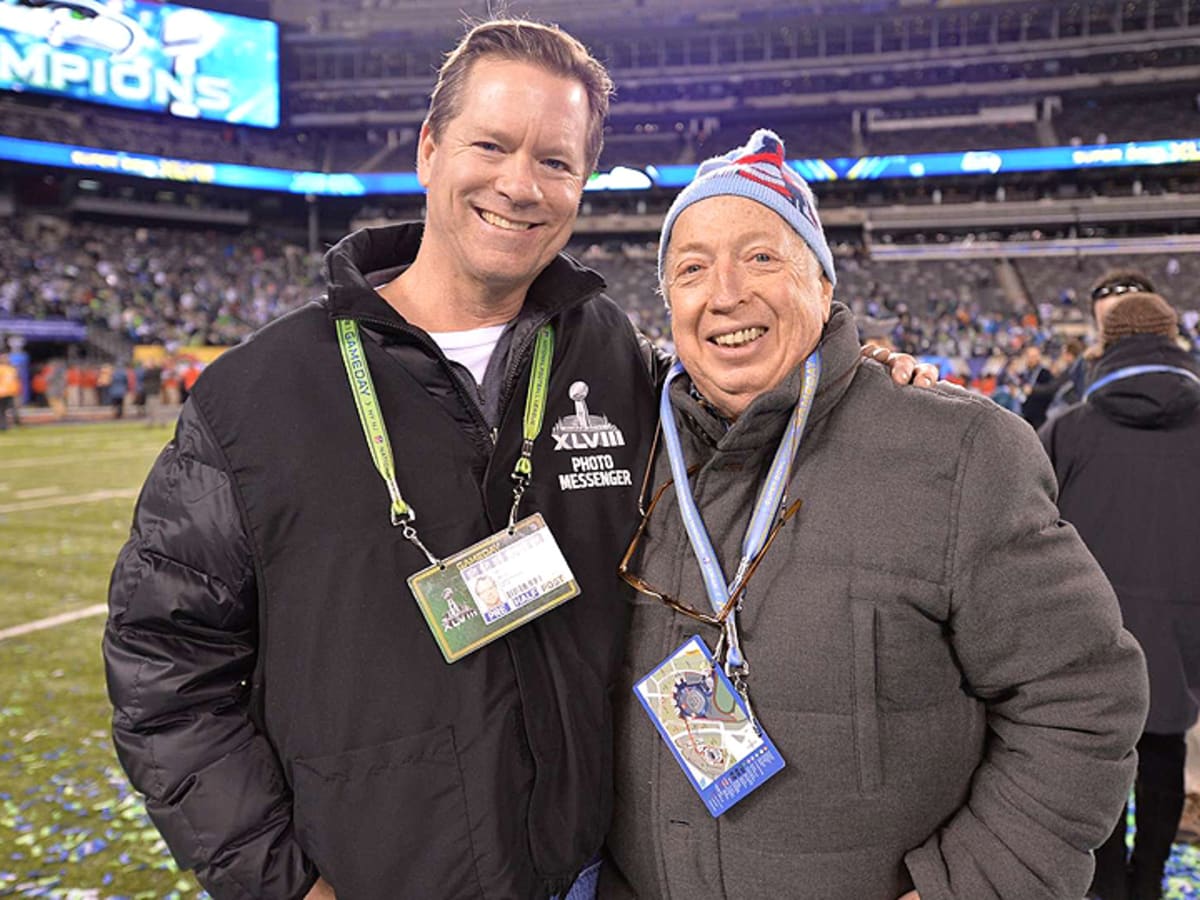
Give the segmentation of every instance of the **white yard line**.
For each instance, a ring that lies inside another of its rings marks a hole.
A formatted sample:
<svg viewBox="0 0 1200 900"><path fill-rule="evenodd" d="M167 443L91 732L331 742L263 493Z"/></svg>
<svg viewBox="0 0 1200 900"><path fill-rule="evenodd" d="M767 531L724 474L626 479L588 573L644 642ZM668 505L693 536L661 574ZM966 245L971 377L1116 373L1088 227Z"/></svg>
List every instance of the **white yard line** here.
<svg viewBox="0 0 1200 900"><path fill-rule="evenodd" d="M108 608L106 604L97 604L82 609L27 623L0 630L0 641L73 622L85 618L92 617L106 613Z"/></svg>
<svg viewBox="0 0 1200 900"><path fill-rule="evenodd" d="M160 452L156 449L132 448L119 451L112 451L105 453L94 453L52 456L28 457L8 460L0 459L0 470L4 470L52 465L77 465L105 459L113 459L143 455L150 457Z"/></svg>
<svg viewBox="0 0 1200 900"><path fill-rule="evenodd" d="M28 500L41 497L46 497L61 494L63 489L59 486L49 486L40 488L34 488L18 491L14 493L14 497L19 500Z"/></svg>
<svg viewBox="0 0 1200 900"><path fill-rule="evenodd" d="M99 491L86 494L64 496L25 501L20 503L0 504L0 514L63 506L67 506L116 499L132 499L137 497L139 489L113 490Z"/></svg>

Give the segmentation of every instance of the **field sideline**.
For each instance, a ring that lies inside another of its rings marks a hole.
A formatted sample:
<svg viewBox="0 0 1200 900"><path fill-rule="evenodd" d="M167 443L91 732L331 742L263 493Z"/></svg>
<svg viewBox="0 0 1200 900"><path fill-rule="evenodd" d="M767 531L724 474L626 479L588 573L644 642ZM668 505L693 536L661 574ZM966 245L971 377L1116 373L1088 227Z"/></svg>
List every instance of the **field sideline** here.
<svg viewBox="0 0 1200 900"><path fill-rule="evenodd" d="M105 602L108 575L118 550L127 536L136 494L153 460L171 435L169 427L145 428L141 423L29 427L0 432L0 608L0 635L25 624L61 615L66 621L56 626L0 639L0 824L0 897L40 897L91 900L207 897L189 873L179 873L116 762L109 731L110 716L99 649L104 618L94 607Z"/></svg>

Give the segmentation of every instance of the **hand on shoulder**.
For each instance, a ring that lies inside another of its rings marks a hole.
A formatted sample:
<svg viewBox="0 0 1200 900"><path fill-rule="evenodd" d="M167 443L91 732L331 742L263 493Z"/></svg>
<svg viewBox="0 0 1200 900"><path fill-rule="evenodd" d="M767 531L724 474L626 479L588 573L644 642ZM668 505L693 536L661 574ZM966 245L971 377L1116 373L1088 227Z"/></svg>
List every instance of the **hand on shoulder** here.
<svg viewBox="0 0 1200 900"><path fill-rule="evenodd" d="M938 380L938 368L928 363L920 363L911 355L892 351L868 342L861 349L861 356L872 359L886 366L890 371L893 381L900 385L912 385L923 388L932 387Z"/></svg>

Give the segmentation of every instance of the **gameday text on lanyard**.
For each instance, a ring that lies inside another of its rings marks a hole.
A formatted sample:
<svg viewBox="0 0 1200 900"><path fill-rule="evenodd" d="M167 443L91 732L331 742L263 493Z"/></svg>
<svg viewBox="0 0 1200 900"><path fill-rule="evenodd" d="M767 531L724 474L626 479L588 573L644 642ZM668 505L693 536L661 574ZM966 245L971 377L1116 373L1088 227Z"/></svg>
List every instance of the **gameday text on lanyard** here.
<svg viewBox="0 0 1200 900"><path fill-rule="evenodd" d="M742 542L741 559L732 580L726 582L711 541L692 494L678 430L670 402L669 384L686 370L677 361L668 374L660 399L660 421L676 491L681 518L700 568L710 603L715 613L719 614L739 586L751 563L762 549L775 519L783 507L792 465L799 448L820 377L821 365L819 349L814 351L805 362L801 395L774 457L766 478L758 493L751 518ZM748 694L749 665L742 652L734 608L725 619L716 657L741 695L752 718L753 713Z"/></svg>
<svg viewBox="0 0 1200 900"><path fill-rule="evenodd" d="M396 479L393 454L371 375L365 357L357 323L351 319L337 319L336 326L343 360L361 423L375 466L385 483L391 500L390 514L392 525L402 527L404 536L422 551L433 566L440 562L420 541L414 524L417 518L415 509L403 499ZM537 331L532 370L525 406L522 449L511 477L514 482L513 501L508 526L510 530L514 527L521 498L532 476L532 449L542 427L554 348L553 328L547 324Z"/></svg>

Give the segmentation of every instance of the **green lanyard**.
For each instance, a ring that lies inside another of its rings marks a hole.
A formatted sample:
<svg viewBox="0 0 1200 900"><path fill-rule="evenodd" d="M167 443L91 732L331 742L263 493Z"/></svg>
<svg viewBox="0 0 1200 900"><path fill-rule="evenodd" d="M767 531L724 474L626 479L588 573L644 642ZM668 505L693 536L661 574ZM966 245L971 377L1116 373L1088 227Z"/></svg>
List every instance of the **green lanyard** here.
<svg viewBox="0 0 1200 900"><path fill-rule="evenodd" d="M403 528L403 535L422 551L434 566L440 563L421 542L415 528L416 510L403 499L396 479L393 453L363 348L357 323L351 319L337 319L336 325L342 358L363 430L375 467L386 484L391 502L390 515L392 525ZM510 531L514 528L520 501L532 477L532 452L534 443L542 428L554 349L553 328L548 324L540 327L537 333L531 374L524 412L522 449L511 476L514 483L513 500L508 527Z"/></svg>

